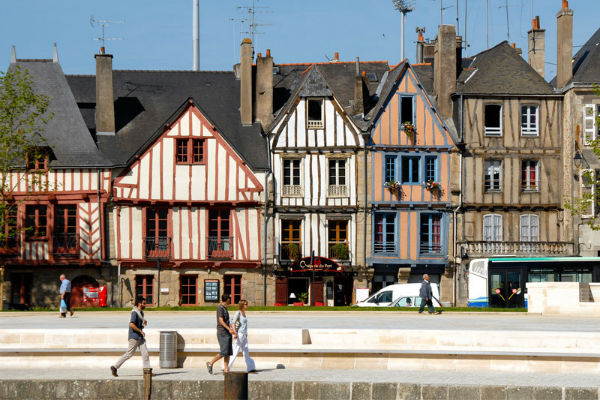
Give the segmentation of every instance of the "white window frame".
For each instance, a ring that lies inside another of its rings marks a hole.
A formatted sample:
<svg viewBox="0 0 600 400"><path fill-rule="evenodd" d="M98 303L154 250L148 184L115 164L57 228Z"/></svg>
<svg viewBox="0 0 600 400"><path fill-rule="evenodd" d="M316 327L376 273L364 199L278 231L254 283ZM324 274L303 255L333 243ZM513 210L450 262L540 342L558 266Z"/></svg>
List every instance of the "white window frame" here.
<svg viewBox="0 0 600 400"><path fill-rule="evenodd" d="M494 159L489 159L484 161L484 191L489 192L502 192L503 168L503 164L502 160ZM487 172L492 168L499 170L499 177L497 182L491 177L495 174ZM490 188L485 189L486 176L490 175ZM496 166L492 164L497 163L499 164Z"/></svg>
<svg viewBox="0 0 600 400"><path fill-rule="evenodd" d="M597 189L596 182L597 175L595 170L591 169L582 169L580 172L581 192L581 196L587 193L590 193L594 196L590 200L587 208L586 209L587 213L582 213L581 218L586 219L595 218L596 210L596 193ZM589 180L585 177L589 172Z"/></svg>
<svg viewBox="0 0 600 400"><path fill-rule="evenodd" d="M585 104L583 110L583 122L584 142L586 146L592 145L590 143L598 138L598 128L597 123L598 109L600 106L596 104Z"/></svg>
<svg viewBox="0 0 600 400"><path fill-rule="evenodd" d="M493 103L489 104L484 104L484 115L483 119L484 127L484 135L486 136L497 137L501 137L502 135L503 123L502 119L503 111L503 106L498 104L494 104ZM498 106L499 108L499 127L489 127L485 126L485 122L486 118L485 119L486 107L488 106Z"/></svg>
<svg viewBox="0 0 600 400"><path fill-rule="evenodd" d="M520 242L539 242L539 219L538 215L534 214L526 214L520 216Z"/></svg>
<svg viewBox="0 0 600 400"><path fill-rule="evenodd" d="M328 184L328 197L348 197L348 158L329 158L327 165L328 170L327 174ZM330 163L333 162L336 164L335 169L335 180L336 184L330 184L331 172ZM343 168L345 180L344 184L339 184L340 172L342 169L340 166L340 161L344 161L344 166Z"/></svg>
<svg viewBox="0 0 600 400"><path fill-rule="evenodd" d="M305 106L306 108L306 129L324 129L325 109L325 98L306 98ZM309 119L309 103L312 101L321 101L321 120L313 120Z"/></svg>
<svg viewBox="0 0 600 400"><path fill-rule="evenodd" d="M281 170L282 196L291 197L299 197L303 195L303 164L302 159L296 158L284 158L281 162ZM285 186L285 178L286 162L294 163L293 162L297 161L300 163L298 173L299 174L298 178L299 184L297 185L293 183L295 178L293 164L290 165L290 184Z"/></svg>
<svg viewBox="0 0 600 400"><path fill-rule="evenodd" d="M487 214L483 216L483 241L500 242L502 241L503 234L502 225L502 215L498 214Z"/></svg>
<svg viewBox="0 0 600 400"><path fill-rule="evenodd" d="M524 159L521 163L521 181L522 179L521 187L522 191L535 192L539 191L540 169L540 164L539 160L528 159ZM534 181L535 187L532 187L532 182L530 181L529 174L526 174L526 181L523 181L523 169L526 168L529 170L529 163L535 163L535 183Z"/></svg>
<svg viewBox="0 0 600 400"><path fill-rule="evenodd" d="M539 136L539 106L531 104L522 104L521 107L521 136ZM535 122L530 121L532 117L535 118ZM527 122L523 123L523 118L525 117L526 121ZM532 109L536 110L532 113Z"/></svg>

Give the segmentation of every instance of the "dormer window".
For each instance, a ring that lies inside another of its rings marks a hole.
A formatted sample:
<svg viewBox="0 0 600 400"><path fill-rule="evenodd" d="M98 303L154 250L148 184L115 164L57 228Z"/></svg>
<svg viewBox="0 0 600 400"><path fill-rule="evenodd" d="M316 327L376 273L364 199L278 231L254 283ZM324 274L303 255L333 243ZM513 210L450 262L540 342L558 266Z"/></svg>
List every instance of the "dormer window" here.
<svg viewBox="0 0 600 400"><path fill-rule="evenodd" d="M502 136L502 109L501 105L489 104L485 106L484 112L485 130L485 136Z"/></svg>
<svg viewBox="0 0 600 400"><path fill-rule="evenodd" d="M50 155L50 149L45 147L38 147L40 148L35 148L27 155L26 160L26 166L27 170L34 171L44 171L48 170L49 161Z"/></svg>
<svg viewBox="0 0 600 400"><path fill-rule="evenodd" d="M306 107L307 109L307 129L324 129L323 110L323 99L307 99L307 103Z"/></svg>

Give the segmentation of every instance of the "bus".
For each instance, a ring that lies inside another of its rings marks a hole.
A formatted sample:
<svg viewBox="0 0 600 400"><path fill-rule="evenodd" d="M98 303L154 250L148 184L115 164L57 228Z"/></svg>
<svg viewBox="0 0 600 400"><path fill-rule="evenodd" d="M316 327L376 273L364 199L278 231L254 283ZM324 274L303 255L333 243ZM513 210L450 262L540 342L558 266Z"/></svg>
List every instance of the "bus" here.
<svg viewBox="0 0 600 400"><path fill-rule="evenodd" d="M528 258L507 257L503 258L483 258L470 261L468 271L468 307L522 308L527 306L526 282L600 282L600 257L537 257Z"/></svg>

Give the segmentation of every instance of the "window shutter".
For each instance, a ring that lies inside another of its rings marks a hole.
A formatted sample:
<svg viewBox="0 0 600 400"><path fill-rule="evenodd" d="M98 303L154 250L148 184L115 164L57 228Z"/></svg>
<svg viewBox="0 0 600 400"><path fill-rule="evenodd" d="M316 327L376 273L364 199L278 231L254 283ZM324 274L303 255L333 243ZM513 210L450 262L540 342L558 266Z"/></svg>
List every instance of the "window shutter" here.
<svg viewBox="0 0 600 400"><path fill-rule="evenodd" d="M596 190L596 175L594 170L590 169L582 169L580 179L582 187L581 188L581 192L582 200L587 202L585 209L582 214L582 218L595 218Z"/></svg>
<svg viewBox="0 0 600 400"><path fill-rule="evenodd" d="M584 132L584 141L585 145L590 145L591 141L596 139L596 109L593 104L588 104L584 106L584 112L583 114L584 118L583 122Z"/></svg>
<svg viewBox="0 0 600 400"><path fill-rule="evenodd" d="M527 215L522 215L520 218L520 223L521 235L520 240L523 241L529 241L529 216Z"/></svg>
<svg viewBox="0 0 600 400"><path fill-rule="evenodd" d="M502 241L502 219L501 215L494 215L494 221L495 231L494 240L497 241Z"/></svg>

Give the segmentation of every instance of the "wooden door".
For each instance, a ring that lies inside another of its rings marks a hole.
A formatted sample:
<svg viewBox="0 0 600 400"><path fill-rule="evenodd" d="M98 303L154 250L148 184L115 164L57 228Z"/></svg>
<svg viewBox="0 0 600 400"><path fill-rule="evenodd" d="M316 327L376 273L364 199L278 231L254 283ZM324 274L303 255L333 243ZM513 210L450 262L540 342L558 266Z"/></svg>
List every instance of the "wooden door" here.
<svg viewBox="0 0 600 400"><path fill-rule="evenodd" d="M324 305L323 288L323 283L322 279L317 281L313 281L311 290L313 295L313 298L311 302L311 305L317 305L317 303L321 303L318 305Z"/></svg>
<svg viewBox="0 0 600 400"><path fill-rule="evenodd" d="M288 288L287 277L276 277L275 286L275 305L288 305Z"/></svg>

